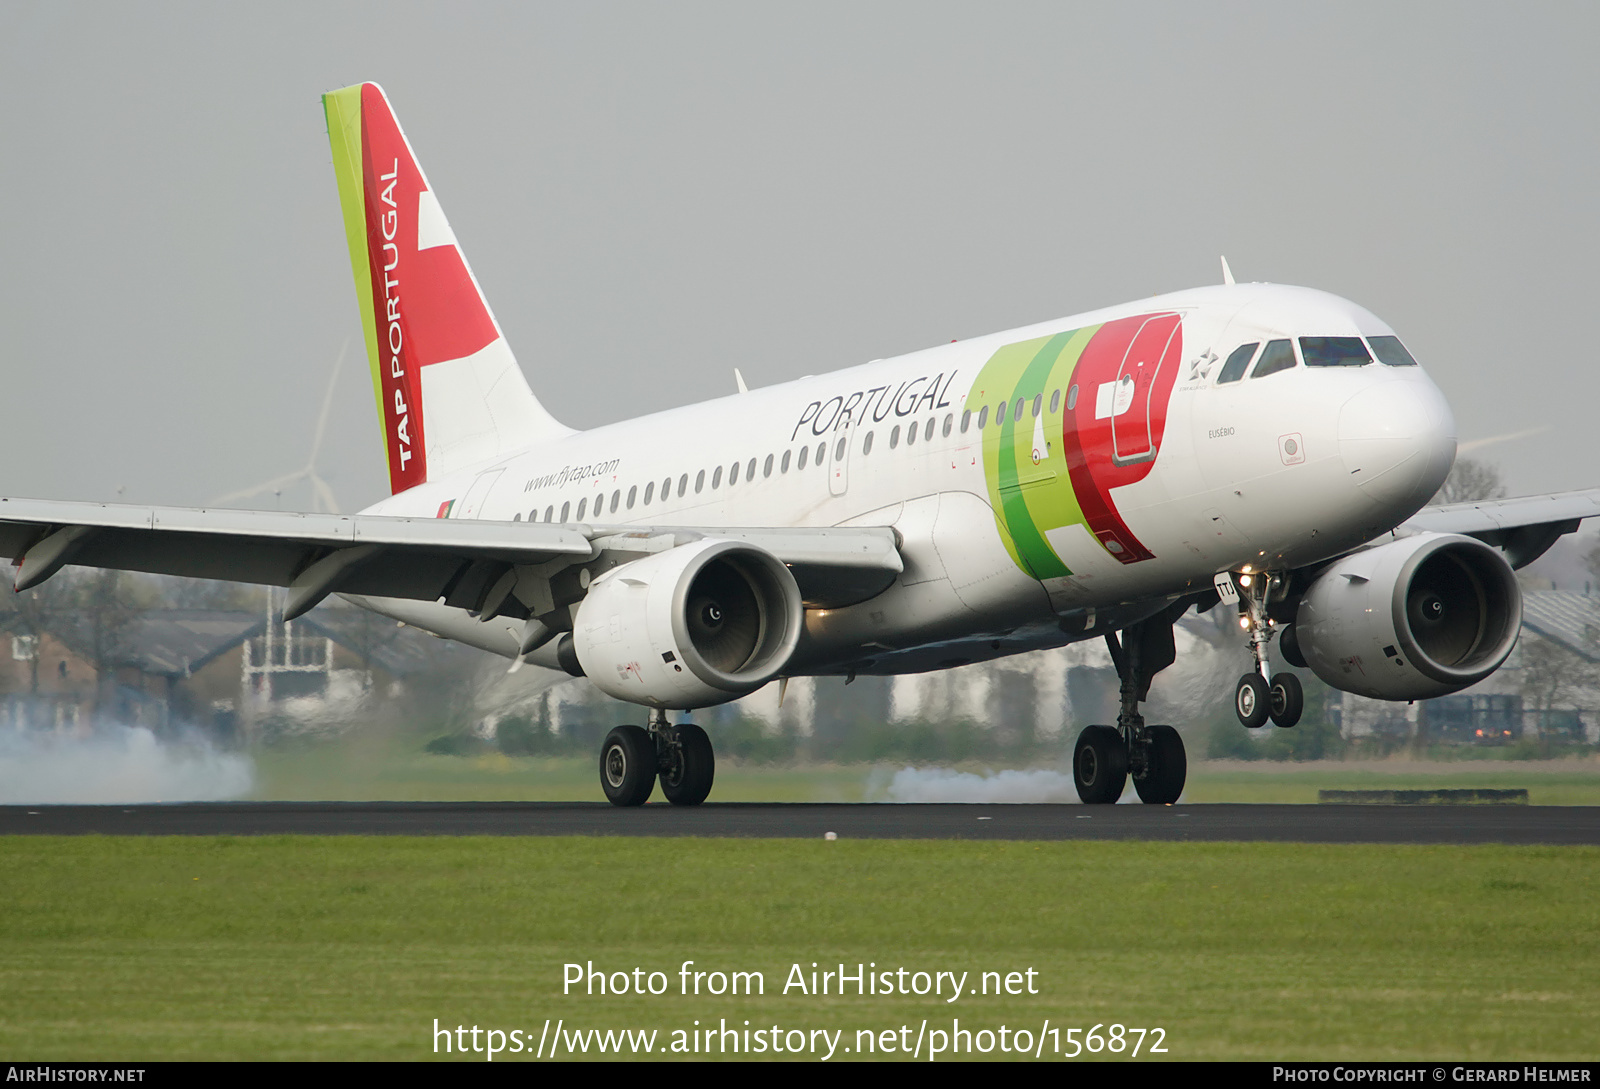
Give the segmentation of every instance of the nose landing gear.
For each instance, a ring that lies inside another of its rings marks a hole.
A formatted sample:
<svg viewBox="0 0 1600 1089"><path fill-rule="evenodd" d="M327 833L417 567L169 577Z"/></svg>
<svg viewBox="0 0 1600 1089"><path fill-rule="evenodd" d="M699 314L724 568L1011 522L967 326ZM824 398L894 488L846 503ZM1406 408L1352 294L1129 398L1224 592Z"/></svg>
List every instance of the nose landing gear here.
<svg viewBox="0 0 1600 1089"><path fill-rule="evenodd" d="M664 796L672 805L689 806L701 804L712 790L715 768L714 752L704 729L690 723L670 724L663 710L651 711L649 730L633 725L621 725L610 732L603 743L600 758L601 785L611 804L627 807L642 805L648 800L658 779Z"/></svg>
<svg viewBox="0 0 1600 1089"><path fill-rule="evenodd" d="M1241 619L1248 633L1255 670L1241 676L1236 686L1235 708L1238 719L1244 726L1253 729L1263 726L1269 719L1280 728L1290 728L1297 724L1303 712L1304 700L1303 688L1297 676L1287 672L1272 674L1267 657L1267 647L1274 633L1275 624L1268 614L1268 601L1281 594L1285 584L1282 575L1263 572L1238 576L1238 588L1235 592L1241 605ZM1224 573L1217 577L1218 590L1222 591L1225 580L1232 589L1234 576Z"/></svg>

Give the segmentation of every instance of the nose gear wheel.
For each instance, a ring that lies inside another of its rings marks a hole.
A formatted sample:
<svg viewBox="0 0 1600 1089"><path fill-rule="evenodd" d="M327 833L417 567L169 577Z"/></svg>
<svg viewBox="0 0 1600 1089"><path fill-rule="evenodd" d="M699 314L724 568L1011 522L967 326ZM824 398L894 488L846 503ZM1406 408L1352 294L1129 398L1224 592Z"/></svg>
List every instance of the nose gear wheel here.
<svg viewBox="0 0 1600 1089"><path fill-rule="evenodd" d="M1303 689L1298 677L1291 673L1279 673L1273 677L1269 691L1269 715L1274 724L1281 728L1289 728L1295 726L1300 719L1304 705Z"/></svg>
<svg viewBox="0 0 1600 1089"><path fill-rule="evenodd" d="M1235 707L1238 719L1246 727L1256 729L1266 724L1270 711L1270 697L1268 683L1257 673L1248 673L1241 676L1236 686Z"/></svg>

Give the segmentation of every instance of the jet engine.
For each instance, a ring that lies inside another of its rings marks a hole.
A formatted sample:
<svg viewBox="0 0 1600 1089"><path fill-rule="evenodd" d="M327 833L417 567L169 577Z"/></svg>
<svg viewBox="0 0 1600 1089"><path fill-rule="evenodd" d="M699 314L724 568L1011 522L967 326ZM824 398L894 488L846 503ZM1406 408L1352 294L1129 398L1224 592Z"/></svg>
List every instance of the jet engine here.
<svg viewBox="0 0 1600 1089"><path fill-rule="evenodd" d="M1513 571L1498 550L1466 536L1427 533L1364 549L1335 561L1314 580L1299 603L1293 634L1305 661L1323 681L1338 689L1385 700L1416 700L1450 694L1486 678L1505 661L1516 641L1521 624L1522 598Z"/></svg>
<svg viewBox="0 0 1600 1089"><path fill-rule="evenodd" d="M782 561L762 548L730 540L700 540L615 567L593 581L573 623L573 646L585 675L604 692L619 699L659 708L694 709L725 703L756 690L776 676L791 657L803 627L802 599L794 578Z"/></svg>

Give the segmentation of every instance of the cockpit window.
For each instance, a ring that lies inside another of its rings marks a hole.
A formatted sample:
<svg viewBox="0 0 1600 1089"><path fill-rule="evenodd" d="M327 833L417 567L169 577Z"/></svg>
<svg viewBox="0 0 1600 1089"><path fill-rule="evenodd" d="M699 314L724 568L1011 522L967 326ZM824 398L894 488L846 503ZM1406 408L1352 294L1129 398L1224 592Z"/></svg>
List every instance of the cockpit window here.
<svg viewBox="0 0 1600 1089"><path fill-rule="evenodd" d="M1365 346L1359 337L1301 337L1300 342L1307 366L1320 367L1345 366L1362 366L1371 362L1371 358Z"/></svg>
<svg viewBox="0 0 1600 1089"><path fill-rule="evenodd" d="M1253 380L1297 366L1291 341L1286 338L1268 342L1252 374Z"/></svg>
<svg viewBox="0 0 1600 1089"><path fill-rule="evenodd" d="M1396 336L1376 336L1367 338L1373 352L1382 363L1391 366L1417 366L1416 361Z"/></svg>
<svg viewBox="0 0 1600 1089"><path fill-rule="evenodd" d="M1230 354L1219 374L1218 384L1235 382L1242 378L1259 345L1259 341L1239 346Z"/></svg>

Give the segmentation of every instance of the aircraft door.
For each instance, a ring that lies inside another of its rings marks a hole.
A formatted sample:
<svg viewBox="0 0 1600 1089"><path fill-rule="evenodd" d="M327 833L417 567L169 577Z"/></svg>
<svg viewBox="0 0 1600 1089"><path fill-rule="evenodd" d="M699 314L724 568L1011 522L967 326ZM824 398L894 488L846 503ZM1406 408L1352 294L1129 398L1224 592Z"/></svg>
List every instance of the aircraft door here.
<svg viewBox="0 0 1600 1089"><path fill-rule="evenodd" d="M832 496L841 496L846 493L848 486L848 471L851 446L853 442L853 431L848 421L833 433L828 443L829 489Z"/></svg>
<svg viewBox="0 0 1600 1089"><path fill-rule="evenodd" d="M492 488L504 471L503 469L495 469L478 474L461 503L456 518L479 518L485 502Z"/></svg>
<svg viewBox="0 0 1600 1089"><path fill-rule="evenodd" d="M1151 460L1157 451L1152 426L1152 397L1162 367L1177 367L1180 361L1168 354L1181 318L1175 314L1161 314L1146 321L1130 344L1117 374L1112 423L1113 461L1120 466Z"/></svg>

